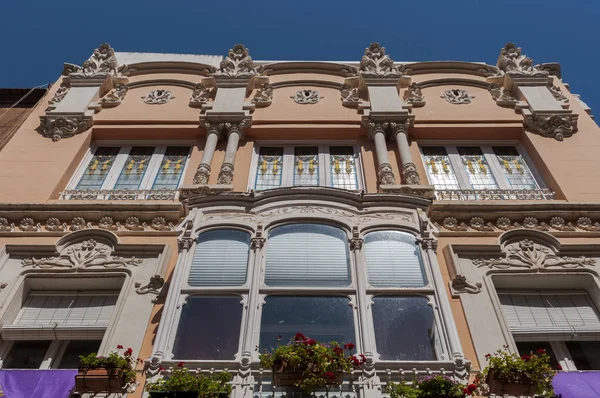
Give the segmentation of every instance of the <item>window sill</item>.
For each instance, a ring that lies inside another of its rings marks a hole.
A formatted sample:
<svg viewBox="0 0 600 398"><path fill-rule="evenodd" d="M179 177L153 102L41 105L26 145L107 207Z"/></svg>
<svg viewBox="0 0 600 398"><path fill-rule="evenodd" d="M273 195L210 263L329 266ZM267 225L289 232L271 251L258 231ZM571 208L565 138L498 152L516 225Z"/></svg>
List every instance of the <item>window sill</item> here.
<svg viewBox="0 0 600 398"><path fill-rule="evenodd" d="M435 200L451 200L468 201L473 200L477 201L482 200L554 200L555 196L553 192L548 189L538 189L528 190L524 189L520 190L510 189L485 189L481 190L467 189L451 189L447 190L435 190Z"/></svg>

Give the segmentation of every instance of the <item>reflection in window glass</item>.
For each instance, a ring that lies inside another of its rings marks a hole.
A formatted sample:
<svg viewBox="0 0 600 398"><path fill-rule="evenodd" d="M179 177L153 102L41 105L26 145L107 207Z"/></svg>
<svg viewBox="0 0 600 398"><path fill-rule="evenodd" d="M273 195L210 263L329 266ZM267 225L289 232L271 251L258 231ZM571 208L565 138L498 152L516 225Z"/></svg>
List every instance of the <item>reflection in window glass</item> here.
<svg viewBox="0 0 600 398"><path fill-rule="evenodd" d="M330 166L332 186L336 188L353 190L358 189L357 172L353 147L330 147Z"/></svg>
<svg viewBox="0 0 600 398"><path fill-rule="evenodd" d="M69 341L60 362L58 369L78 369L80 361L79 358L80 355L87 355L91 353L97 353L101 343L101 341L91 340L80 340L76 341Z"/></svg>
<svg viewBox="0 0 600 398"><path fill-rule="evenodd" d="M86 170L78 183L76 189L100 189L102 186L110 170L119 151L120 147L98 147Z"/></svg>
<svg viewBox="0 0 600 398"><path fill-rule="evenodd" d="M536 189L538 188L537 184L524 160L515 147L493 147L493 150L504 173L510 184L512 189Z"/></svg>
<svg viewBox="0 0 600 398"><path fill-rule="evenodd" d="M282 182L283 152L283 148L279 147L260 147L255 185L255 190L262 190L276 188L280 187Z"/></svg>
<svg viewBox="0 0 600 398"><path fill-rule="evenodd" d="M383 360L435 360L436 356L434 348L436 340L433 309L428 305L428 300L423 297L373 297L374 304L372 308L377 350Z"/></svg>
<svg viewBox="0 0 600 398"><path fill-rule="evenodd" d="M133 147L130 152L122 169L115 185L113 189L138 189L142 181L149 164L155 147Z"/></svg>
<svg viewBox="0 0 600 398"><path fill-rule="evenodd" d="M178 186L183 173L189 152L189 147L167 147L153 185L153 189L177 189Z"/></svg>
<svg viewBox="0 0 600 398"><path fill-rule="evenodd" d="M173 349L174 358L180 360L233 360L238 350L242 312L241 297L190 297L183 306Z"/></svg>
<svg viewBox="0 0 600 398"><path fill-rule="evenodd" d="M352 309L349 304L349 299L345 297L306 297L268 296L263 305L260 338L260 351L269 350L275 347L278 336L281 336L281 342L286 343L299 332L315 340L323 342L336 341L342 343L355 342L354 323Z"/></svg>
<svg viewBox="0 0 600 398"><path fill-rule="evenodd" d="M461 160L470 183L473 189L499 189L498 185L488 164L484 156L479 147L457 147Z"/></svg>
<svg viewBox="0 0 600 398"><path fill-rule="evenodd" d="M13 344L8 355L4 361L2 367L5 369L38 369L42 363L49 347L52 341L18 341Z"/></svg>
<svg viewBox="0 0 600 398"><path fill-rule="evenodd" d="M312 186L319 185L319 166L318 147L296 147L294 150L294 186Z"/></svg>
<svg viewBox="0 0 600 398"><path fill-rule="evenodd" d="M370 233L365 236L365 254L367 266L369 285L376 287L422 287L426 285L427 281L424 270L419 249L416 244L415 237L406 233L395 231L379 231Z"/></svg>
<svg viewBox="0 0 600 398"><path fill-rule="evenodd" d="M568 341L565 343L570 353L577 370L600 370L600 341Z"/></svg>
<svg viewBox="0 0 600 398"><path fill-rule="evenodd" d="M457 178L450 162L450 159L444 147L422 147L426 168L430 182L434 185L436 189L460 189Z"/></svg>

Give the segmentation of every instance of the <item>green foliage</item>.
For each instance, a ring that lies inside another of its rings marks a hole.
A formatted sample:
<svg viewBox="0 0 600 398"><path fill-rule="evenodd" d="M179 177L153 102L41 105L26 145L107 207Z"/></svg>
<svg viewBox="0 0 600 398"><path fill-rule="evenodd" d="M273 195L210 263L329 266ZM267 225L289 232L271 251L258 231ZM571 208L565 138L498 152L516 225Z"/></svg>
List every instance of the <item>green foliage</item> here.
<svg viewBox="0 0 600 398"><path fill-rule="evenodd" d="M183 363L179 363L179 366L173 371L169 377L160 379L155 382L146 384L147 391L190 392L197 392L199 396L206 397L216 397L221 393L231 394L232 388L229 383L232 377L228 372L221 372L210 376L198 375L190 373L189 369L185 368ZM165 371L162 367L160 371Z"/></svg>
<svg viewBox="0 0 600 398"><path fill-rule="evenodd" d="M274 372L302 372L302 379L294 385L307 393L312 392L337 382L335 372L348 372L366 362L365 355L345 355L345 351L350 351L354 349L354 344L348 343L342 345L336 342L331 342L327 344L320 343L305 336L301 333L297 333L295 337L286 345L280 345L278 338L277 346L274 350L260 354L260 363L263 368L273 369Z"/></svg>
<svg viewBox="0 0 600 398"><path fill-rule="evenodd" d="M488 364L482 373L481 379L484 381L491 372L494 377L510 382L518 382L531 383L536 385L536 394L543 396L553 396L552 379L557 372L550 365L551 358L544 349L540 349L527 355L520 356L515 353L509 353L506 346L502 349L497 351L493 354L487 354L486 357Z"/></svg>
<svg viewBox="0 0 600 398"><path fill-rule="evenodd" d="M121 354L120 352L123 348L120 344L115 351L111 352L108 356L97 356L97 353L92 353L80 356L80 367L90 369L106 368L109 373L113 374L122 371L124 382L126 384L136 381L136 373L134 368L137 361L136 359L132 357L132 350L130 347Z"/></svg>
<svg viewBox="0 0 600 398"><path fill-rule="evenodd" d="M433 396L444 396L456 398L462 398L468 396L472 396L477 386L473 384L466 385L455 381L451 378L446 376L437 375L435 376L427 376L415 381L410 385L404 382L398 383L388 383L387 390L391 398L419 398Z"/></svg>
<svg viewBox="0 0 600 398"><path fill-rule="evenodd" d="M410 385L404 382L399 383L395 383L389 382L386 387L387 391L390 395L390 398L418 398L418 392L414 385Z"/></svg>

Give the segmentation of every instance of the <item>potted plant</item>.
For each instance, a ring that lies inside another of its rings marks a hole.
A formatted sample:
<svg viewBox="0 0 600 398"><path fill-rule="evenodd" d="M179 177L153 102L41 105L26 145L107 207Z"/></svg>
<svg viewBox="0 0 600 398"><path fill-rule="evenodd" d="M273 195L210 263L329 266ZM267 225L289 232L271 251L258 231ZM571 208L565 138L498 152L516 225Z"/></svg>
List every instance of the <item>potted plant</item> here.
<svg viewBox="0 0 600 398"><path fill-rule="evenodd" d="M270 368L273 372L273 385L280 387L297 387L307 393L313 392L320 388L342 384L343 372L349 372L355 367L359 367L367 361L364 355L345 355L350 352L356 347L352 343L340 344L336 342L331 342L327 344L320 343L307 337L301 333L297 333L293 339L286 345L281 345L278 337L276 348L270 352L266 352L260 355L260 363L263 368Z"/></svg>
<svg viewBox="0 0 600 398"><path fill-rule="evenodd" d="M440 375L422 377L415 381L410 385L404 382L400 383L388 383L387 390L391 398L461 398L473 396L477 388L477 384L470 384L466 385L456 381L452 378Z"/></svg>
<svg viewBox="0 0 600 398"><path fill-rule="evenodd" d="M76 392L89 392L96 393L100 392L117 393L122 392L125 387L129 384L135 382L136 378L134 367L137 361L132 356L132 350L130 347L122 353L123 346L119 345L116 351L111 352L108 356L99 356L95 353L80 356L80 365L75 380Z"/></svg>
<svg viewBox="0 0 600 398"><path fill-rule="evenodd" d="M226 398L230 395L232 388L230 384L231 376L228 372L221 372L211 376L198 375L191 373L184 363L180 362L167 378L163 377L155 382L147 383L146 388L152 398ZM160 368L160 372L164 374L166 369Z"/></svg>
<svg viewBox="0 0 600 398"><path fill-rule="evenodd" d="M520 356L517 354L508 352L508 346L504 346L504 348L486 356L488 363L487 367L483 371L479 379L484 380L488 386L490 394L495 394L502 395L506 394L513 395L524 395L553 396L552 379L557 372L550 366L550 357L544 349L540 349L527 355Z"/></svg>

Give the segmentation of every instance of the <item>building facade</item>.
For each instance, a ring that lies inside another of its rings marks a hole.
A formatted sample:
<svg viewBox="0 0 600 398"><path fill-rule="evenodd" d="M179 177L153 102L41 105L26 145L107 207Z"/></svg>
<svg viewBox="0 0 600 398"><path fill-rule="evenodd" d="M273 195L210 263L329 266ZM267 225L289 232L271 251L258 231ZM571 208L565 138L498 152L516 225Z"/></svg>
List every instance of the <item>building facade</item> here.
<svg viewBox="0 0 600 398"><path fill-rule="evenodd" d="M467 380L486 365L485 355L506 345L517 353L544 346L565 370L556 380L593 374L580 372L600 369L600 285L596 269L600 250L600 186L594 169L600 133L584 103L562 82L558 63L536 64L511 43L502 48L496 66L473 62L396 62L375 42L352 62L256 61L240 43L223 56L138 53L120 53L103 43L82 66L66 63L64 73L0 153L0 232L1 374L14 369L38 369L38 374L76 368L78 355L96 351L105 356L122 344L145 361L138 366L138 384L129 387L131 397L143 397L145 384L182 362L201 374L225 369L233 375L233 397L266 397L286 393L272 385L271 370L259 368L258 353L301 332L317 340L353 342L368 362L347 376L336 395L381 398L388 383L436 373ZM570 379L556 389L568 397Z"/></svg>

